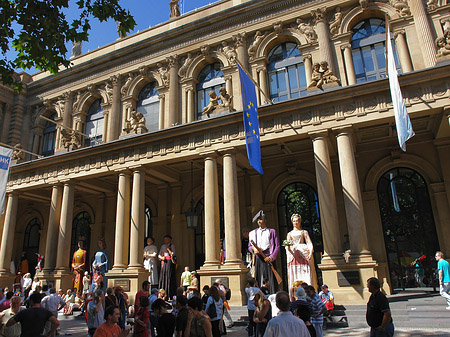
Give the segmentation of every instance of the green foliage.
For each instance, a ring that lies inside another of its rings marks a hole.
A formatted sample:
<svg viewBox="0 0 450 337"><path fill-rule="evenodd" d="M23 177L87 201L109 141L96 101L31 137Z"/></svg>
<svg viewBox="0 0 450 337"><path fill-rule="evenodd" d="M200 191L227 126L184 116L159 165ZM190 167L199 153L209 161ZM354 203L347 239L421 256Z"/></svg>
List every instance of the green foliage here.
<svg viewBox="0 0 450 337"><path fill-rule="evenodd" d="M77 42L88 40L91 18L96 18L101 22L112 19L120 23L117 30L123 35L132 30L136 24L129 11L122 8L119 4L119 0L80 0L76 1L80 16L69 24L63 11L69 7L69 0L0 0L0 50L3 56L0 60L0 74L2 83L6 85L13 85L18 89L20 85L14 75L14 69L20 68L27 69L34 67L43 71L58 72L60 65L70 67L70 62L66 57L67 50L66 43L70 41ZM14 60L8 60L6 54L12 45L18 54Z"/></svg>

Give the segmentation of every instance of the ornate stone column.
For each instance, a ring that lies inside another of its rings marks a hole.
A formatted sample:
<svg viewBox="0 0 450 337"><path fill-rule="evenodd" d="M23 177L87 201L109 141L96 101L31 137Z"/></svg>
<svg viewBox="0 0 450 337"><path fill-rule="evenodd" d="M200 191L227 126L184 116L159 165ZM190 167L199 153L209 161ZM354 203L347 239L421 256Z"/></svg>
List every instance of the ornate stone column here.
<svg viewBox="0 0 450 337"><path fill-rule="evenodd" d="M227 93L231 96L233 92L232 83L232 78L231 74L228 74L224 76L225 84L227 92Z"/></svg>
<svg viewBox="0 0 450 337"><path fill-rule="evenodd" d="M412 63L410 57L407 44L405 38L405 34L406 34L404 30L399 30L401 31L394 32L394 37L400 60L401 68L402 68L402 72L405 73L413 71Z"/></svg>
<svg viewBox="0 0 450 337"><path fill-rule="evenodd" d="M128 246L129 234L130 212L130 173L123 171L119 173L118 191L117 200L116 219L115 238L115 249L113 269L124 269L127 267L128 259Z"/></svg>
<svg viewBox="0 0 450 337"><path fill-rule="evenodd" d="M305 68L306 82L307 86L309 86L312 80L312 58L311 54L304 54L306 55L302 55L303 61Z"/></svg>
<svg viewBox="0 0 450 337"><path fill-rule="evenodd" d="M264 67L259 67L257 68L259 84L261 88L261 89L265 94L268 98L269 96L268 83L266 66L262 66ZM264 105L264 104L268 103L266 98L262 93L258 92L258 97L260 97L260 105Z"/></svg>
<svg viewBox="0 0 450 337"><path fill-rule="evenodd" d="M338 75L337 68L334 61L333 50L330 39L329 28L325 16L326 8L319 8L311 13L313 17L315 25L315 30L317 34L320 54L320 61L327 61L330 69L332 70L333 74Z"/></svg>
<svg viewBox="0 0 450 337"><path fill-rule="evenodd" d="M446 257L450 254L450 210L446 192L445 185L442 181L439 183L434 183L430 184L430 188L436 202L436 208L440 222L436 223L436 227L438 234L440 247Z"/></svg>
<svg viewBox="0 0 450 337"><path fill-rule="evenodd" d="M187 102L187 122L189 123L195 120L195 116L194 97L194 93L195 91L193 86L190 86L186 88Z"/></svg>
<svg viewBox="0 0 450 337"><path fill-rule="evenodd" d="M351 254L362 255L371 255L368 244L362 197L359 182L357 169L354 152L354 147L352 141L351 127L346 127L338 130L336 134L341 178L347 222L350 244Z"/></svg>
<svg viewBox="0 0 450 337"><path fill-rule="evenodd" d="M431 24L428 18L428 14L423 0L408 0L412 16L414 20L414 24L422 53L425 67L433 67L436 63L436 50L435 41Z"/></svg>
<svg viewBox="0 0 450 337"><path fill-rule="evenodd" d="M220 264L220 232L219 225L220 221L219 214L219 195L218 186L217 163L215 154L209 153L205 159L204 194L204 207L205 229L205 260L204 267L208 267L215 266Z"/></svg>
<svg viewBox="0 0 450 337"><path fill-rule="evenodd" d="M244 33L239 33L233 36L233 40L235 41L235 45L237 54L237 58L238 60L242 65L245 69L248 69L248 54L246 40L246 32L242 32Z"/></svg>
<svg viewBox="0 0 450 337"><path fill-rule="evenodd" d="M70 252L71 239L72 229L73 214L74 194L74 187L72 182L66 181L64 185L62 200L61 213L58 239L57 250L56 269L62 272L70 270L69 256Z"/></svg>
<svg viewBox="0 0 450 337"><path fill-rule="evenodd" d="M133 175L133 185L131 207L130 241L130 262L128 268L137 269L142 268L142 240L144 235L145 217L145 170L141 167L134 170Z"/></svg>
<svg viewBox="0 0 450 337"><path fill-rule="evenodd" d="M4 275L6 276L10 274L10 270L11 258L13 247L17 215L17 210L18 206L19 196L17 192L12 192L7 195L7 202L4 219L3 230L1 242L0 257L0 275Z"/></svg>
<svg viewBox="0 0 450 337"><path fill-rule="evenodd" d="M63 93L64 101L64 106L63 125L66 127L72 128L72 120L73 100L73 96L72 92L68 91L68 92ZM69 131L71 130L66 130Z"/></svg>
<svg viewBox="0 0 450 337"><path fill-rule="evenodd" d="M62 197L62 193L63 189L62 185L57 184L52 186L52 192L50 209L48 223L46 242L44 272L51 272L55 270L56 264L56 260L57 252L55 248L57 248L58 235L59 229L59 222L61 217Z"/></svg>
<svg viewBox="0 0 450 337"><path fill-rule="evenodd" d="M165 94L160 94L158 95L159 101L159 128L160 130L164 129L165 122Z"/></svg>
<svg viewBox="0 0 450 337"><path fill-rule="evenodd" d="M169 71L169 109L167 125L165 126L169 127L176 123L178 123L179 103L178 90L179 86L178 73L178 56L174 55L167 58Z"/></svg>
<svg viewBox="0 0 450 337"><path fill-rule="evenodd" d="M313 144L315 166L319 204L322 228L322 234L324 246L324 258L327 257L334 258L340 254L341 244L335 193L335 191L329 152L328 145L328 135L326 131L310 134Z"/></svg>
<svg viewBox="0 0 450 337"><path fill-rule="evenodd" d="M356 78L353 61L352 54L352 49L351 44L347 44L342 46L341 47L342 52L343 50L345 64L345 68L347 76L348 84L352 85L356 84Z"/></svg>
<svg viewBox="0 0 450 337"><path fill-rule="evenodd" d="M239 204L239 197L237 179L237 175L235 154L231 148L223 157L223 173L224 203L225 231L226 257L225 264L242 264L242 258L240 252L240 227Z"/></svg>
<svg viewBox="0 0 450 337"><path fill-rule="evenodd" d="M3 106L4 112L3 110L4 115L1 138L1 142L6 143L8 142L8 131L10 126L11 112L11 108L10 104L6 103L5 102Z"/></svg>
<svg viewBox="0 0 450 337"><path fill-rule="evenodd" d="M112 101L111 110L108 120L108 124L107 141L111 141L119 138L119 134L120 109L121 103L120 105L121 97L121 82L120 75L115 75L110 77L113 87Z"/></svg>

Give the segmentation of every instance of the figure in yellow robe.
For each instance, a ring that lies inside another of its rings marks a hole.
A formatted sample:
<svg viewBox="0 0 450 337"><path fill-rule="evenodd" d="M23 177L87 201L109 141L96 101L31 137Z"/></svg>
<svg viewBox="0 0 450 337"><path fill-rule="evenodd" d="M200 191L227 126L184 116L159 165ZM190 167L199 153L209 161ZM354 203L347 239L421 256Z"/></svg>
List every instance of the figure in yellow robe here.
<svg viewBox="0 0 450 337"><path fill-rule="evenodd" d="M78 250L74 252L72 262L72 270L74 274L73 287L77 293L82 290L82 279L84 275L85 268L85 264L87 252L83 248L83 241L79 241L78 244Z"/></svg>

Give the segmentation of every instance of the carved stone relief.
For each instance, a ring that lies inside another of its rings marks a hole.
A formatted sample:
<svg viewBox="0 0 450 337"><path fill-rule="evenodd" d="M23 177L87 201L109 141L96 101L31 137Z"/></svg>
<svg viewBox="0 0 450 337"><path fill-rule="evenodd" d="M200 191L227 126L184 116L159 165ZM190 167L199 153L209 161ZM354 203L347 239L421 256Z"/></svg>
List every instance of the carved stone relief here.
<svg viewBox="0 0 450 337"><path fill-rule="evenodd" d="M192 54L190 53L188 53L186 57L183 60L183 62L180 68L179 69L178 74L180 77L181 78L185 78L187 69L192 62L193 60Z"/></svg>
<svg viewBox="0 0 450 337"><path fill-rule="evenodd" d="M334 16L333 17L330 21L330 26L329 24L331 36L332 35L336 35L338 32L341 25L342 19L342 13L340 7L336 7Z"/></svg>
<svg viewBox="0 0 450 337"><path fill-rule="evenodd" d="M165 65L161 63L157 63L157 71L160 77L162 85L167 86L169 85L168 69Z"/></svg>
<svg viewBox="0 0 450 337"><path fill-rule="evenodd" d="M328 67L328 64L325 60L320 63L315 63L313 66L313 70L310 85L306 88L323 88L324 85L328 84L328 86L332 86L339 85L339 80Z"/></svg>
<svg viewBox="0 0 450 337"><path fill-rule="evenodd" d="M273 26L274 32L278 35L282 33L283 29L283 25L282 21L278 21L273 24Z"/></svg>
<svg viewBox="0 0 450 337"><path fill-rule="evenodd" d="M219 47L218 50L218 52L222 52L225 56L229 62L230 64L235 65L236 63L237 54L234 47L227 44L227 42L223 41Z"/></svg>
<svg viewBox="0 0 450 337"><path fill-rule="evenodd" d="M407 16L411 15L411 13L408 4L406 0L389 0L390 5L395 8L398 13L402 16Z"/></svg>
<svg viewBox="0 0 450 337"><path fill-rule="evenodd" d="M235 111L233 107L232 98L234 98L227 93L226 88L223 87L219 89L220 95L219 97L214 91L209 91L208 94L210 97L209 104L203 108L203 112L202 115L206 115L210 118L210 114L224 112L230 112Z"/></svg>
<svg viewBox="0 0 450 337"><path fill-rule="evenodd" d="M127 92L134 78L134 77L133 73L130 72L124 84L121 89L121 92L122 96L126 95Z"/></svg>
<svg viewBox="0 0 450 337"><path fill-rule="evenodd" d="M304 35L308 43L313 43L317 41L317 35L311 23L307 22L300 18L299 17L296 21L298 26L297 27L300 32L300 33Z"/></svg>
<svg viewBox="0 0 450 337"><path fill-rule="evenodd" d="M261 43L264 38L266 37L267 33L266 31L263 35L263 33L260 32L262 31L257 31L254 36L253 41L249 48L248 49L248 53L250 61L253 61L256 55L256 51L258 47Z"/></svg>

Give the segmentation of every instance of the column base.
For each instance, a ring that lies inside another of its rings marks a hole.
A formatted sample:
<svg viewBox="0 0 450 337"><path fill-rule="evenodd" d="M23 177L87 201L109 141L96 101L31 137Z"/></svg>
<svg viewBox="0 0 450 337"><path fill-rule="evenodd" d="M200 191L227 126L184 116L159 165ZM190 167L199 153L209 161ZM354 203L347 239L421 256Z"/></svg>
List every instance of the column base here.
<svg viewBox="0 0 450 337"><path fill-rule="evenodd" d="M55 289L62 289L65 291L70 288L73 288L73 284L74 274L71 272L67 270L56 270L53 274L53 276L49 275L51 279L55 280L54 281L54 285Z"/></svg>
<svg viewBox="0 0 450 337"><path fill-rule="evenodd" d="M328 285L329 289L332 291L335 298L335 303L340 304L366 304L370 296L366 284L367 279L371 277L378 277L377 273L378 265L372 258L372 256L367 254L354 254L349 257L347 264L343 256L324 256L321 263L318 267L322 270L323 283Z"/></svg>
<svg viewBox="0 0 450 337"><path fill-rule="evenodd" d="M0 270L0 287L4 288L7 287L10 289L14 289L13 286L15 275L10 272L10 270Z"/></svg>
<svg viewBox="0 0 450 337"><path fill-rule="evenodd" d="M231 305L241 306L247 304L247 297L245 293L245 287L248 281L248 275L249 269L244 266L242 262L238 263L232 263L230 262L223 265L208 266L206 265L202 266L197 272L200 277L200 288L201 290L205 284L210 286L214 283L216 279L221 279L224 284L231 290L231 299L227 302Z"/></svg>
<svg viewBox="0 0 450 337"><path fill-rule="evenodd" d="M108 287L112 288L116 286L120 286L128 293L129 297L129 304L134 304L135 295L142 287L142 281L148 280L149 272L143 268L141 269L133 269L123 269L121 270L117 269L113 269L107 272L105 275L108 279Z"/></svg>

